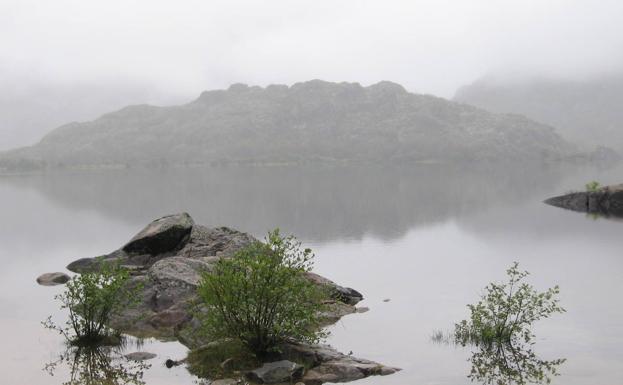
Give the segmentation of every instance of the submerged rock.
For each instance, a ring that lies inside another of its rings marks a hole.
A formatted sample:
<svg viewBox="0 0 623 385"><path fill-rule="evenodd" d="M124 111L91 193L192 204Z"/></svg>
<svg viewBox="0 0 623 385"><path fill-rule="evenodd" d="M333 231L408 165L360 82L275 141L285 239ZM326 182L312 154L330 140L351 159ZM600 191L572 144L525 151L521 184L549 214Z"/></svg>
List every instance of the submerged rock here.
<svg viewBox="0 0 623 385"><path fill-rule="evenodd" d="M262 367L253 370L246 373L246 377L250 380L260 384L290 383L301 378L305 369L302 365L286 360L282 360L276 362L264 363Z"/></svg>
<svg viewBox="0 0 623 385"><path fill-rule="evenodd" d="M67 283L70 279L69 275L61 272L55 272L53 273L46 273L39 276L36 280L39 285L46 286L53 286Z"/></svg>
<svg viewBox="0 0 623 385"><path fill-rule="evenodd" d="M544 201L546 204L571 210L576 211L597 214L608 216L623 217L623 184L606 186L593 191L577 192L573 192L563 195L550 198Z"/></svg>
<svg viewBox="0 0 623 385"><path fill-rule="evenodd" d="M124 357L129 360L136 361L143 361L152 359L156 357L157 355L153 353L145 352L134 352L132 353L126 354Z"/></svg>
<svg viewBox="0 0 623 385"><path fill-rule="evenodd" d="M386 366L373 361L362 359L341 353L327 345L312 345L292 342L283 345L280 347L283 357L290 360L303 363L310 368L300 380L307 385L316 385L328 382L347 382L375 375L387 375L395 373L402 369Z"/></svg>

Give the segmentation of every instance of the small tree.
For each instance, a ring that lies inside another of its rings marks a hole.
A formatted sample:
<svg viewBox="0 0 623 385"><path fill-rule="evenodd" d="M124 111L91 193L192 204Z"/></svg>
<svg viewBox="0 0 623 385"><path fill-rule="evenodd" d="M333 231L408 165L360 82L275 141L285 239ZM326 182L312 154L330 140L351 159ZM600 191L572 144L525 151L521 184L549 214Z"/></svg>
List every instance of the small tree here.
<svg viewBox="0 0 623 385"><path fill-rule="evenodd" d="M535 337L532 331L532 323L548 317L555 313L566 312L559 304L559 290L558 285L543 292L538 292L530 285L522 281L530 273L519 270L517 261L507 270L508 282L500 284L492 283L487 286L481 300L475 305L468 305L470 312L470 318L455 325L454 341L462 346L471 345L478 348L469 359L472 365L471 371L468 376L471 380L486 384L513 384L522 385L530 383L551 383L551 376L558 376L558 366L565 362L565 359L557 359L548 361L538 358L532 349ZM433 337L439 340L443 338L439 333Z"/></svg>
<svg viewBox="0 0 623 385"><path fill-rule="evenodd" d="M129 274L128 270L114 263L101 262L98 271L85 273L73 277L67 284L64 292L54 297L61 302L61 309L68 309L69 315L65 327L58 326L52 322L50 317L44 322L44 326L59 331L71 344L81 346L92 346L107 342L115 333L109 326L111 317L127 306L133 304L139 287L129 285Z"/></svg>
<svg viewBox="0 0 623 385"><path fill-rule="evenodd" d="M326 294L303 275L313 267L313 255L310 249L301 249L301 243L291 236L282 238L278 229L268 233L264 243L258 241L253 243L236 253L234 257L219 260L213 271L204 273L198 288L199 296L207 308L203 321L205 330L210 337L215 339L232 338L238 339L252 351L260 355L269 352L282 342L289 339L313 343L324 337L325 333L320 330L319 314L323 309L322 300Z"/></svg>
<svg viewBox="0 0 623 385"><path fill-rule="evenodd" d="M470 319L462 321L455 325L455 338L462 345L472 344L511 343L516 342L531 343L534 337L530 326L536 321L556 313L566 312L558 303L559 286L550 288L544 292L539 293L530 285L522 281L529 273L525 271L520 271L516 262L507 270L508 282L500 284L492 283L485 287L485 293L476 305L467 305L470 311Z"/></svg>

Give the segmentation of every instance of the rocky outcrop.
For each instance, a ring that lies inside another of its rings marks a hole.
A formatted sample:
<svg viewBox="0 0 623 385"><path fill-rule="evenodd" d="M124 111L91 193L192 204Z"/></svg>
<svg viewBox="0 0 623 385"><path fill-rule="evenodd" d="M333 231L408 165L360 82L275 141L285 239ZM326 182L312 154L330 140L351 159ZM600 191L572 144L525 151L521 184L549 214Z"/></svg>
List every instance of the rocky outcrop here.
<svg viewBox="0 0 623 385"><path fill-rule="evenodd" d="M39 285L46 286L53 286L67 283L71 279L67 274L60 272L55 272L53 273L46 273L39 276L36 280Z"/></svg>
<svg viewBox="0 0 623 385"><path fill-rule="evenodd" d="M291 342L280 347L284 358L290 360L304 363L309 368L300 381L307 385L318 385L327 382L348 382L374 375L387 375L395 373L401 369L383 365L373 361L358 358L341 353L327 345L311 345Z"/></svg>
<svg viewBox="0 0 623 385"><path fill-rule="evenodd" d="M544 202L554 206L576 211L597 214L605 216L623 217L623 184L608 186L600 188L594 191L578 192L573 192L563 195L550 198Z"/></svg>
<svg viewBox="0 0 623 385"><path fill-rule="evenodd" d="M196 317L197 312L205 311L197 302L196 289L203 273L209 273L220 259L232 257L238 250L257 240L253 236L226 227L210 228L196 224L187 213L162 217L151 223L123 247L109 254L94 258L82 258L68 265L69 270L79 273L98 270L102 261L119 263L129 269L132 274L130 284L141 288L138 306L126 308L111 321L113 327L126 333L141 337L154 337L165 340L178 340L193 350L210 342L199 331L200 323ZM282 349L285 353L283 359L297 363L290 372L287 382L304 376L302 363L308 369L302 382L313 384L329 381L345 382L375 374L390 374L396 370L373 362L354 358L340 353L328 347L297 344L290 344ZM328 289L331 298L327 300L327 309L322 315L325 325L333 323L345 315L356 312L355 305L363 299L363 295L354 289L341 286L328 279L313 273L307 273L307 279ZM270 383L284 372L281 363L277 369L268 364L248 374L257 382Z"/></svg>

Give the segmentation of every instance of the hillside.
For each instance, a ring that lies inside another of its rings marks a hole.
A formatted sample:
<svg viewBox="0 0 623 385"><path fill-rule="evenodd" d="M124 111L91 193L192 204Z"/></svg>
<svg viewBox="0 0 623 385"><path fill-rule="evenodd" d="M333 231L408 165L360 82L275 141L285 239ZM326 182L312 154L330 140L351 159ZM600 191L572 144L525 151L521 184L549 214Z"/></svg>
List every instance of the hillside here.
<svg viewBox="0 0 623 385"><path fill-rule="evenodd" d="M431 96L409 93L395 83L383 82L367 87L354 83L332 83L315 80L290 86L272 85L265 88L236 84L225 90L206 91L196 100L185 105L166 107L144 105L130 106L88 122L67 124L52 131L34 146L6 152L0 155L0 164L5 169L55 167L150 166L197 164L250 163L356 162L401 162L405 161L440 162L510 160L556 160L573 154L575 150L550 127L517 115L493 114L480 109Z"/></svg>
<svg viewBox="0 0 623 385"><path fill-rule="evenodd" d="M470 85L460 88L453 100L466 103L498 113L513 113L522 114L537 121L554 126L564 136L570 140L591 147L598 145L606 145L619 151L623 151L623 81L623 74L600 77L584 81L570 81L541 78L527 80L501 81L490 77L481 79Z"/></svg>

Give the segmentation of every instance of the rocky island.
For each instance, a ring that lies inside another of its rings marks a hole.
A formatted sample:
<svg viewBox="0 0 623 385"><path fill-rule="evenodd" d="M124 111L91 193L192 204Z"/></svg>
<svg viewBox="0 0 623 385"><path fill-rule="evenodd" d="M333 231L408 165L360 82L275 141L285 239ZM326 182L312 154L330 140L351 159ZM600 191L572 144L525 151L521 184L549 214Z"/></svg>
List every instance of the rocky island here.
<svg viewBox="0 0 623 385"><path fill-rule="evenodd" d="M623 184L606 186L591 191L575 192L571 192L567 194L550 198L545 201L545 203L555 206L575 211L614 217L623 217Z"/></svg>
<svg viewBox="0 0 623 385"><path fill-rule="evenodd" d="M153 337L163 340L177 340L191 349L191 354L210 348L216 342L207 340L199 331L201 325L195 314L201 311L196 289L202 273L212 271L214 264L222 258L232 257L237 251L255 241L252 236L226 227L210 228L195 224L189 214L181 213L160 218L150 223L124 246L109 254L93 258L83 258L70 263L66 268L78 274L98 269L101 260L118 263L129 269L132 275L130 284L140 288L138 305L124 310L113 319L111 326L124 333L139 337ZM313 345L291 342L280 347L280 353L261 367L244 373L248 379L258 383L274 383L298 381L308 385L329 382L346 382L374 375L388 375L400 370L371 361L343 354L326 345ZM316 284L327 288L330 295L326 312L321 316L325 325L332 324L345 315L356 312L355 305L363 299L362 295L354 289L344 287L313 273L307 273L307 278Z"/></svg>

